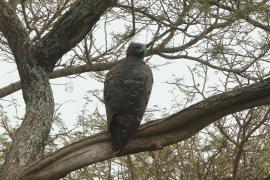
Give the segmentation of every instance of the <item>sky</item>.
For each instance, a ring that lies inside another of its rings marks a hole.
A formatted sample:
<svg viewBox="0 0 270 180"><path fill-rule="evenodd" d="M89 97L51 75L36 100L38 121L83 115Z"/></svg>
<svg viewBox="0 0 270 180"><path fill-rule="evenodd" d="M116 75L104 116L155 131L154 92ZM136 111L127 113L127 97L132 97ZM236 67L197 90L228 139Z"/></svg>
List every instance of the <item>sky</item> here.
<svg viewBox="0 0 270 180"><path fill-rule="evenodd" d="M52 87L56 105L56 108L58 108L60 104L61 106L58 112L61 112L61 116L67 124L68 128L72 128L76 122L76 120L82 109L85 102L84 98L89 90L103 89L103 83L98 82L95 80L89 78L89 73L84 73L82 77L70 78L59 78L50 80ZM172 86L165 83L168 81L170 81L174 78L173 73L176 77L183 78L188 78L189 74L187 66L192 64L192 62L187 62L183 60L174 60L170 64L153 69L154 82L152 91L148 107L152 107L156 105L162 108L169 108L172 103L173 97L170 91L172 88ZM16 119L17 113L20 118L23 118L24 112L24 103L22 98L22 94L21 90L20 90L0 100L0 103L4 108L6 112L12 123L17 122ZM5 62L1 62L0 71L0 88L1 88L19 80L18 73L15 64ZM89 107L89 111L92 112L98 107L101 112L105 112L105 107L97 103L93 102ZM153 65L163 64L165 61L158 57L154 57L149 61ZM18 105L17 110L12 102L15 98Z"/></svg>
<svg viewBox="0 0 270 180"><path fill-rule="evenodd" d="M51 80L50 81L52 85L53 92L57 110L60 105L59 113L61 111L61 117L70 129L76 124L76 120L85 103L84 98L89 90L103 89L103 84L89 78L89 73L84 73L82 77L70 78L59 78ZM165 84L167 81L171 81L175 78L182 78L188 81L191 81L191 77L188 66L194 66L194 62L182 59L165 61L161 58L157 56L153 56L150 61L151 65L157 66L166 62L170 62L170 64L152 69L154 78L154 83L148 106L149 108L158 106L160 109L165 108L169 109L173 102L174 97L171 95L172 85ZM20 123L20 121L16 121L17 113L19 118L23 118L24 114L24 103L22 97L22 92L18 91L0 100L0 105L2 105L8 116L13 124ZM17 69L14 63L1 62L0 71L0 88L8 85L19 80ZM109 33L125 32L126 29L121 20L107 24L108 34L108 39L113 36ZM100 21L98 24L101 28L96 30L94 35L96 42L94 43L98 46L104 46L105 41L104 34L104 21ZM143 43L150 42L151 38L148 32L139 32L141 33L132 38L132 41ZM99 111L105 113L105 107L102 105L94 102L88 107L90 112L94 112L97 106L98 106ZM20 106L16 109L14 105L14 99L16 99L16 103ZM159 114L155 117L158 118Z"/></svg>

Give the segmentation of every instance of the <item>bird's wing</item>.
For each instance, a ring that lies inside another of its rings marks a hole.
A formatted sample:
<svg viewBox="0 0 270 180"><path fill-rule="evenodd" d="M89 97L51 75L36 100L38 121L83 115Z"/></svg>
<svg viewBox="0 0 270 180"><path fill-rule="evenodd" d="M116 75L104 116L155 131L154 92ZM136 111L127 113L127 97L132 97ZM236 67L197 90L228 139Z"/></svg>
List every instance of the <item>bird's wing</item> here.
<svg viewBox="0 0 270 180"><path fill-rule="evenodd" d="M118 111L121 109L122 99L121 76L122 78L122 63L120 63L116 65L107 73L104 84L104 99L106 110L107 118L107 122L109 126L113 116L113 113Z"/></svg>
<svg viewBox="0 0 270 180"><path fill-rule="evenodd" d="M146 101L146 106L147 106L150 96L152 90L153 82L154 81L153 78L153 74L151 68L149 66L145 65L145 72L144 70L146 79L145 82L145 87L146 99L147 103Z"/></svg>
<svg viewBox="0 0 270 180"><path fill-rule="evenodd" d="M114 149L122 149L127 142L130 137L135 133L142 119L147 106L151 91L153 82L153 77L151 69L143 63L128 64L130 63L121 63L112 68L106 77L104 85L104 100L106 109L107 117L107 121L108 129L112 136Z"/></svg>

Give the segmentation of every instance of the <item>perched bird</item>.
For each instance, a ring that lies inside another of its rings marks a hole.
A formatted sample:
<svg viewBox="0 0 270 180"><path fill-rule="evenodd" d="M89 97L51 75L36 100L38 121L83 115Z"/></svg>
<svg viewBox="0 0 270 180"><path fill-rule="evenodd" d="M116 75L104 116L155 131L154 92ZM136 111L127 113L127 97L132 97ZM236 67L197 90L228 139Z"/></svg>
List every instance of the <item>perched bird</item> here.
<svg viewBox="0 0 270 180"><path fill-rule="evenodd" d="M116 65L107 73L104 85L104 100L106 109L108 130L111 135L112 141L112 147L113 151L120 153L128 141L137 130L145 112L148 102L152 88L153 81L153 77L152 72L149 66L147 66L143 60L145 55L146 50L146 46L144 44L136 43L131 43L128 48L126 52L126 58Z"/></svg>

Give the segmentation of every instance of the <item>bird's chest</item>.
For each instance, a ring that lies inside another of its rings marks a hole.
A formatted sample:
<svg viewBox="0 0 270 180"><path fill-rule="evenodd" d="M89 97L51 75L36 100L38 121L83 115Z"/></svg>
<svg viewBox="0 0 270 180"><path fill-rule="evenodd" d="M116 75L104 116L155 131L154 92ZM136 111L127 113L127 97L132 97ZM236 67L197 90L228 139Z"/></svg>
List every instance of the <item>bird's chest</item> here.
<svg viewBox="0 0 270 180"><path fill-rule="evenodd" d="M130 108L130 107L134 108L139 107L143 104L145 103L145 82L146 78L141 66L137 66L131 65L129 66L125 66L125 70L120 74L121 78L118 79L120 87L119 86L119 90L121 93L121 104L126 106L125 107L126 108Z"/></svg>
<svg viewBox="0 0 270 180"><path fill-rule="evenodd" d="M147 75L145 69L144 64L124 63L118 66L117 68L113 69L107 78L106 88L105 95L106 100L111 106L113 110L119 113L125 112L134 113L144 111L148 99L147 90L146 92Z"/></svg>
<svg viewBox="0 0 270 180"><path fill-rule="evenodd" d="M144 91L144 85L146 80L146 76L143 70L143 67L138 65L139 66L130 66L132 67L126 66L126 68L124 72L123 71L122 77L120 81L121 86L124 92L128 92L128 95L129 93L131 97L138 97L134 95L137 95L142 94Z"/></svg>

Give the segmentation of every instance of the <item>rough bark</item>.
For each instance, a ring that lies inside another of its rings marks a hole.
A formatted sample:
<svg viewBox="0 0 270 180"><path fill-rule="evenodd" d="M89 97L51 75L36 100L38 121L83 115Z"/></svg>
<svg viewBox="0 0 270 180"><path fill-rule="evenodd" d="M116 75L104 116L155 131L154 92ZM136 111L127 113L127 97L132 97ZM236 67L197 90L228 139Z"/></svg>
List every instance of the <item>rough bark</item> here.
<svg viewBox="0 0 270 180"><path fill-rule="evenodd" d="M36 159L38 155L42 150L51 128L54 110L54 105L53 96L49 80L49 73L53 70L56 63L62 55L66 53L84 38L101 16L117 0L86 0L78 1L68 12L64 14L51 31L33 46L22 23L17 16L14 10L4 0L0 0L0 29L7 40L9 46L14 56L20 77L23 96L26 105L25 116L20 128L15 133L12 145L1 168L0 175L0 180L6 180L29 179L26 177L22 178L22 168Z"/></svg>
<svg viewBox="0 0 270 180"><path fill-rule="evenodd" d="M35 51L35 56L38 60L40 64L44 65L51 71L58 60L67 52L83 39L100 18L101 15L105 13L106 10L116 4L117 0L81 0L76 2L73 7L63 15L50 32L43 37L34 47Z"/></svg>
<svg viewBox="0 0 270 180"><path fill-rule="evenodd" d="M135 137L129 142L124 151L123 155L145 151L161 149L165 146L179 142L190 137L208 125L226 115L246 109L257 106L265 105L270 103L270 77L269 79L241 88L237 88L227 92L217 95L208 98L183 110L168 117L153 121L143 125L140 127ZM56 179L64 176L71 171L84 167L88 165L115 157L115 155L112 151L110 143L110 136L105 132L101 133L79 142L69 145L46 157L33 163L26 169L24 173L34 179Z"/></svg>
<svg viewBox="0 0 270 180"><path fill-rule="evenodd" d="M37 67L36 68L32 68L32 72L29 76L27 83L23 89L23 92L26 105L25 116L23 121L20 127L16 132L13 141L11 149L6 158L0 174L0 179L10 179L14 180L19 179L20 175L20 167L24 166L36 159L37 156L40 152L43 147L46 140L50 131L53 118L54 108L54 104L53 97L47 74L43 68Z"/></svg>
<svg viewBox="0 0 270 180"><path fill-rule="evenodd" d="M5 159L5 161L1 169L0 179L15 180L20 178L20 167L24 166L35 159L42 148L50 130L53 117L54 107L53 97L48 76L44 68L37 65L37 62L33 55L32 46L26 31L13 9L9 7L5 1L0 1L0 28L6 38L14 56L21 80L23 96L26 105L25 116L20 128L16 131L11 148Z"/></svg>

